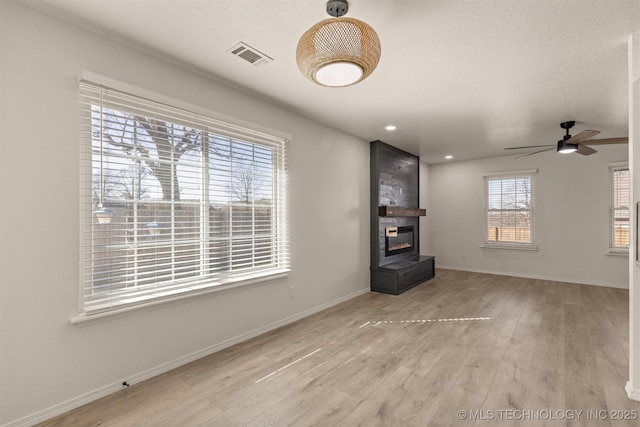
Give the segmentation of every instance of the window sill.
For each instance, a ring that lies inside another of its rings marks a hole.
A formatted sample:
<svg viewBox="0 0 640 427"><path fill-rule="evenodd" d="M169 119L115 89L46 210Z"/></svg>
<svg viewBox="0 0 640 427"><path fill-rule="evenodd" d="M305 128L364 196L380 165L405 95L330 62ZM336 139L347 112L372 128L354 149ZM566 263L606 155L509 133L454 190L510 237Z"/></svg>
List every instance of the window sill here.
<svg viewBox="0 0 640 427"><path fill-rule="evenodd" d="M520 245L498 244L488 244L486 243L481 245L481 249L491 249L519 251L528 251L532 252L539 251L538 247L534 245Z"/></svg>
<svg viewBox="0 0 640 427"><path fill-rule="evenodd" d="M609 250L606 254L607 256L624 258L628 258L629 254L628 248L627 250Z"/></svg>
<svg viewBox="0 0 640 427"><path fill-rule="evenodd" d="M290 269L284 269L279 272L264 276L247 279L230 283L210 286L196 291L186 292L166 298L155 298L147 302L124 306L106 311L91 313L84 312L70 318L70 323L79 327L89 326L111 320L156 309L160 306L167 306L184 302L186 300L195 297L256 284L288 277Z"/></svg>

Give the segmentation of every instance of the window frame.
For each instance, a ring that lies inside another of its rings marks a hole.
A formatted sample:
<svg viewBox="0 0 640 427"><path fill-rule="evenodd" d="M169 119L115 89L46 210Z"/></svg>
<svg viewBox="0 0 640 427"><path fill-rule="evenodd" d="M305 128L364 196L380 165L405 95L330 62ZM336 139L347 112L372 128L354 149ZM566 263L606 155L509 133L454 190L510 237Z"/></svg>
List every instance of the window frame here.
<svg viewBox="0 0 640 427"><path fill-rule="evenodd" d="M484 195L483 199L484 207L483 211L484 215L483 228L483 241L482 248L495 249L501 249L531 251L538 251L538 246L536 228L536 205L537 193L536 178L538 171L537 169L487 173L483 175L483 187ZM499 212L505 210L497 209L490 209L489 196L489 181L498 179L501 180L515 179L518 178L525 178L529 179L530 187L530 194L529 198L530 208L528 209L530 217L530 224L529 228L530 238L530 242L520 242L496 240L489 240L489 221L490 211Z"/></svg>
<svg viewBox="0 0 640 427"><path fill-rule="evenodd" d="M629 246L632 242L631 235L631 221L633 217L633 213L631 207L630 180L630 175L628 179L629 185L629 197L628 195L629 206L626 206L627 216L629 223L627 240L629 244L625 247L615 246L616 236L616 218L615 211L620 210L624 210L624 207L615 207L615 195L618 190L616 184L614 177L616 172L621 171L626 171L630 174L629 164L625 161L609 163L608 168L609 207L608 230L608 254L615 256L628 256L629 252Z"/></svg>
<svg viewBox="0 0 640 427"><path fill-rule="evenodd" d="M218 278L212 277L198 280L189 285L189 281L184 281L179 292L159 292L153 296L129 303L120 298L113 305L94 307L90 304L85 294L91 281L85 280L88 265L93 268L92 254L94 245L93 239L87 249L87 230L93 228L95 220L93 207L95 199L93 177L94 167L92 163L94 137L87 135L86 128L91 129L91 117L81 110L81 132L80 143L84 154L81 156L80 235L80 283L79 314L71 318L71 323L76 324L163 303L181 300L185 298L286 277L290 271L290 255L288 247L288 225L286 195L286 145L290 140L290 136L256 125L229 118L199 107L88 72L83 72L78 79L78 86L89 84L95 87L100 87L156 105L168 106L169 110L182 110L188 115L201 116L210 127L204 131L228 137L230 141L238 141L252 146L273 147L278 150L277 159L273 158L273 168L268 172L273 180L272 199L274 212L269 220L276 233L282 233L270 245L270 252L276 251L274 267L252 272L251 269L235 274L226 274ZM202 227L209 226L210 214L208 209L201 209L200 218L195 220ZM203 173L212 174L211 164L202 164ZM251 256L255 258L258 247L253 239ZM103 186L101 166L100 193ZM79 88L79 99L83 102L82 92ZM199 203L209 203L205 196ZM207 149L212 142L207 138ZM255 238L255 230L249 234ZM229 202L230 210L234 202ZM207 234L210 229L205 228ZM102 206L102 193L100 200Z"/></svg>

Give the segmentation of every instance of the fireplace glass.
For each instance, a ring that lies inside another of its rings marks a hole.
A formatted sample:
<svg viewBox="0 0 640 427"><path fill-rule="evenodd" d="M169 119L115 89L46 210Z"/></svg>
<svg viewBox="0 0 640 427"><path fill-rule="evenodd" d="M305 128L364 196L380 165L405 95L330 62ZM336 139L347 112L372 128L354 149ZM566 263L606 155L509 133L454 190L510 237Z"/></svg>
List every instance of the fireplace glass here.
<svg viewBox="0 0 640 427"><path fill-rule="evenodd" d="M385 231L385 256L389 256L414 251L414 226L399 226L397 227L388 227Z"/></svg>

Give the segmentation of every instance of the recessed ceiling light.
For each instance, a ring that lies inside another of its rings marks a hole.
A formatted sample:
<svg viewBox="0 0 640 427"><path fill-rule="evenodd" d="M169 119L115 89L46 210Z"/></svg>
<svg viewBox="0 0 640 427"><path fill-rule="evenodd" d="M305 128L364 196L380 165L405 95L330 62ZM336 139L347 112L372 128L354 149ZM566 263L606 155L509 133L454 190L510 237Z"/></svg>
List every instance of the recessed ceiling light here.
<svg viewBox="0 0 640 427"><path fill-rule="evenodd" d="M384 128L388 131L393 131L397 129L398 128L394 125L388 125Z"/></svg>
<svg viewBox="0 0 640 427"><path fill-rule="evenodd" d="M453 156L451 155L447 155L446 154L445 159L449 160L453 158Z"/></svg>

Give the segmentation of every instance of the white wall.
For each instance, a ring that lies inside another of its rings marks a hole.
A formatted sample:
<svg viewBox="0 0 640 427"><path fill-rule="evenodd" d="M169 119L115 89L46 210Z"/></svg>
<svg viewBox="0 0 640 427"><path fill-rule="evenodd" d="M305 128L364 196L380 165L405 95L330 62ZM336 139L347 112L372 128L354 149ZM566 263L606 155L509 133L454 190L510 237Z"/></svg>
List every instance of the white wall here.
<svg viewBox="0 0 640 427"><path fill-rule="evenodd" d="M29 424L119 388L123 380L139 380L257 333L304 315L369 289L369 143L350 136L230 88L185 69L19 5L4 1L0 2L1 111L0 186L0 426ZM79 275L79 109L76 76L84 69L176 99L292 135L288 156L292 272L288 278L199 297L83 327L71 325L68 319L78 313ZM295 298L289 298L289 286L295 286Z"/></svg>
<svg viewBox="0 0 640 427"><path fill-rule="evenodd" d="M429 166L429 209L427 217L430 225L428 238L430 254L436 256L436 266L440 267L510 275L627 288L629 274L627 257L606 256L608 248L609 194L608 162L628 160L627 145L608 147L597 147L598 153L590 156L583 156L576 154L561 155L552 151L517 159L510 156L434 165ZM483 175L487 173L529 169L538 168L536 180L537 189L536 212L538 252L480 248L484 238L484 198Z"/></svg>

